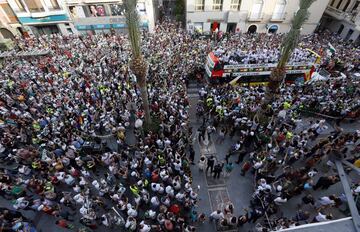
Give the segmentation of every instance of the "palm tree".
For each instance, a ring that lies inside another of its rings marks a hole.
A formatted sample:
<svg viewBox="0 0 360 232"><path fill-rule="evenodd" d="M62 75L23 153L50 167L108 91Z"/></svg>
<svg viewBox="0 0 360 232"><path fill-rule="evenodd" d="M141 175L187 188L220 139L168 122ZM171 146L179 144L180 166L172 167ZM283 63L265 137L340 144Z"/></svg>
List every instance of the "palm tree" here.
<svg viewBox="0 0 360 232"><path fill-rule="evenodd" d="M143 108L145 115L145 125L149 126L151 123L151 118L150 113L148 96L146 79L148 71L148 64L144 58L141 51L141 38L139 28L139 16L136 8L137 0L124 0L125 13L126 21L128 27L128 31L129 35L128 35L131 45L132 55L132 59L130 63L130 68L136 77L137 81L137 85L139 86L141 96L143 104Z"/></svg>
<svg viewBox="0 0 360 232"><path fill-rule="evenodd" d="M263 116L265 111L267 110L268 106L272 101L278 97L279 92L279 88L281 84L284 80L286 73L286 65L292 53L296 46L297 46L301 30L303 24L308 18L309 12L308 14L308 9L315 0L300 0L299 6L300 7L295 16L292 22L291 30L289 32L283 42L281 52L281 56L277 66L270 75L270 80L266 90L264 99L261 106L263 109L257 112L260 113L260 116Z"/></svg>

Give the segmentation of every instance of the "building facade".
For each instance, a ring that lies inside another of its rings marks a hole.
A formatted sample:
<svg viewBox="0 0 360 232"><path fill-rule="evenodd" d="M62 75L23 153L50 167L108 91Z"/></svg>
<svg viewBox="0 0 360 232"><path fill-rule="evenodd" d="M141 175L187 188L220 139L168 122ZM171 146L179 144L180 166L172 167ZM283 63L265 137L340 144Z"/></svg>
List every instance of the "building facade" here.
<svg viewBox="0 0 360 232"><path fill-rule="evenodd" d="M21 35L22 31L21 25L18 20L14 12L6 0L0 0L0 40L3 39L12 39L16 36Z"/></svg>
<svg viewBox="0 0 360 232"><path fill-rule="evenodd" d="M64 6L75 26L76 30L80 33L92 33L90 34L108 32L111 30L120 31L125 30L126 26L122 1L116 0L64 0ZM156 13L154 9L153 0L138 0L137 8L140 18L140 25L144 30L153 31L155 24Z"/></svg>
<svg viewBox="0 0 360 232"><path fill-rule="evenodd" d="M299 0L188 0L187 3L186 15L187 29L191 31L209 32L217 28L221 31L226 32L246 32L285 33L290 31L291 21L299 7ZM303 34L307 34L311 33L318 27L320 19L328 4L329 0L318 0L313 3L309 10L310 14L308 19L305 23L301 32Z"/></svg>
<svg viewBox="0 0 360 232"><path fill-rule="evenodd" d="M354 42L360 45L360 0L331 0L326 8L325 13L321 21L321 26L320 24L321 29L327 28L336 33L340 35L345 40Z"/></svg>
<svg viewBox="0 0 360 232"><path fill-rule="evenodd" d="M24 34L37 35L57 33L61 33L65 35L75 32L75 29L70 19L67 14L66 10L61 6L57 0L8 0L9 4L23 27Z"/></svg>

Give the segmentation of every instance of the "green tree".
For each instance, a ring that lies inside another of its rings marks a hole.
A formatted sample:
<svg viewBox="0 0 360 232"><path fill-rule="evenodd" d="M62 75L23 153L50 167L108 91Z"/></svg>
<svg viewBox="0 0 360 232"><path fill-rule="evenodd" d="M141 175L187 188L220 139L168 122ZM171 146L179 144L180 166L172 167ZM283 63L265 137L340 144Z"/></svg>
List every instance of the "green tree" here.
<svg viewBox="0 0 360 232"><path fill-rule="evenodd" d="M128 28L128 36L130 41L132 54L132 58L130 64L130 68L136 77L137 81L137 85L139 86L141 96L143 104L143 108L145 116L145 125L151 125L151 119L149 105L148 95L147 88L147 84L146 80L148 71L148 63L144 58L141 51L141 37L139 27L139 16L136 8L137 0L124 0L125 13L126 21Z"/></svg>
<svg viewBox="0 0 360 232"><path fill-rule="evenodd" d="M279 92L280 86L284 80L286 73L286 65L294 50L298 43L301 30L304 23L308 18L309 13L308 10L312 3L317 0L300 0L299 7L300 7L293 19L291 28L289 32L285 38L282 44L281 52L281 56L279 62L277 66L270 75L270 80L266 90L264 99L261 106L262 110L258 111L257 117L263 117L268 107L275 99L279 97Z"/></svg>
<svg viewBox="0 0 360 232"><path fill-rule="evenodd" d="M184 0L178 0L176 1L175 10L175 16L177 21L183 21L184 17L185 9L185 4Z"/></svg>

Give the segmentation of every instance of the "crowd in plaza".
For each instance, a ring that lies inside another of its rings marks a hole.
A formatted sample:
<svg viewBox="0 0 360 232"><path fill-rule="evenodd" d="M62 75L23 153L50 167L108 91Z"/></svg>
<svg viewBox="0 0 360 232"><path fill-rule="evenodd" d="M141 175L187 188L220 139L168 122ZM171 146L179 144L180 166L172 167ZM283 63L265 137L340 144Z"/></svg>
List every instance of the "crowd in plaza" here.
<svg viewBox="0 0 360 232"><path fill-rule="evenodd" d="M256 119L257 107L260 103L265 91L264 87L249 88L228 86L204 89L200 91L201 98L199 102L202 118L204 124L199 130L200 135L204 131L217 131L218 139L214 142L221 143L226 138L232 138L237 140L226 155L225 160L217 160L212 157L205 159L204 164L199 162L199 168L207 167L206 172L211 168L211 173L215 175L215 166L220 165L220 172L227 177L237 163L243 176L253 175L254 180L254 193L248 210L237 221L237 225L242 225L246 222L256 223L258 219L280 214L278 206L286 204L290 199L296 196L303 196L303 205L311 203L319 212L313 221L323 221L332 219L331 215L325 213L330 206L339 207L345 200L343 195L326 197L318 202L311 194L314 191L321 191L340 181L335 170L335 161L346 159L359 168L360 158L358 154L360 131L344 132L338 125L344 118L347 105L342 105L344 112L337 112L339 117L335 121L334 127L335 131L330 134L331 129L326 125L325 120L302 122L304 117L301 110L303 105L312 105L308 98L304 98L300 96L306 92L315 99L317 93L313 90L318 86L287 86L283 91L282 97L271 105L266 113L267 117L271 118L267 126L262 126ZM265 231L269 229L283 229L311 221L309 212L300 209L296 214L276 219L272 218L271 224L265 220L266 225L260 225L259 231ZM234 216L228 217L218 215L219 223L226 228L235 225L231 221ZM359 105L359 87L357 83L354 95L350 94L346 95L344 102L354 99ZM320 100L317 104L324 105L322 111L328 112L333 106L328 103L329 99ZM320 84L321 88L330 90L325 96L331 96L331 90L334 82ZM359 194L359 182L355 184L356 194Z"/></svg>
<svg viewBox="0 0 360 232"><path fill-rule="evenodd" d="M359 134L343 134L339 132L311 148L306 145L308 141L325 131L324 121L313 122L310 128L295 132L297 120L301 120L299 110L305 106L319 107L320 112L337 116L347 116L359 103L359 86L349 80L339 83L328 82L304 87L289 86L282 89L282 97L269 107L269 116L274 115L269 126L262 128L252 119L264 93L264 87L252 88L224 86L212 87L200 90L205 131L211 132L216 129L220 137L211 137L221 142L227 136L239 136L239 142L229 151L225 168L228 176L234 167L231 158L237 155L244 175L251 170L256 174L256 189L248 215L227 217L225 221L222 214L233 214L234 205L227 205L224 212L205 214L197 211L198 197L198 188L193 186L190 166L194 161L193 136L188 114L189 104L186 88L188 78L204 66L206 55L212 50L213 40L193 37L175 23L165 21L156 26L155 33L142 32L142 48L145 59L149 62L148 91L152 116L158 125L155 131L145 130L141 99L135 78L127 64L131 58L130 45L126 35L117 33L88 35L58 35L17 38L15 51L50 50L50 55L3 59L0 74L1 89L0 98L0 196L12 205L12 209L1 208L0 217L2 228L12 231L23 231L33 223L18 210L41 212L53 216L58 226L77 231L100 228L122 228L128 231L195 231L197 223L204 222L207 218L214 219L222 225L239 225L248 221L255 221L266 213L271 214L274 204L282 204L306 188L325 188L338 181L336 175L313 185L316 163L324 157L330 161L326 164L332 166L339 154L351 153L352 149L344 150L346 146L357 146ZM264 49L275 52L283 36L251 35L242 34L229 36L218 43L217 52L228 47L242 53L248 43L259 44L259 48L248 48L248 54L256 54L244 62L274 62L278 57L257 57L256 52L267 54ZM359 61L345 46L334 42L341 60L348 59L351 64L349 71L358 69ZM212 158L201 157L202 169L211 170L216 178L220 178L223 166ZM292 60L299 61L307 60L308 55L300 47ZM290 167L299 160L306 160L306 167L300 170ZM326 39L313 35L313 40L325 44ZM274 177L275 171L284 166L284 174ZM304 46L313 45L309 37L304 37ZM280 225L293 225L287 218ZM299 177L297 182L287 183L295 177ZM331 196L334 202L338 202L338 196ZM278 183L275 190L270 183Z"/></svg>
<svg viewBox="0 0 360 232"><path fill-rule="evenodd" d="M322 81L302 85L284 84L280 90L279 98L272 102L264 113L268 121L265 126L258 116L262 100L265 96L266 86L248 87L227 85L202 88L199 92L200 99L197 108L197 114L204 124L198 129L199 141L203 140L204 133L211 133L215 143L220 144L227 138L236 139L236 143L230 148L224 160L217 159L213 156L200 160L198 166L208 174L208 170L216 179L222 172L225 178L235 168L233 164L239 164L242 177L251 175L254 179L254 191L249 205L240 216L222 209L215 210L211 215L222 228L232 228L249 223L257 223L255 227L257 231L265 231L289 228L306 223L327 221L335 218L331 213L334 208L346 207L346 199L344 194L324 196L317 200L314 193L321 192L340 181L336 171L335 162L341 160L347 160L356 166L360 168L360 158L358 153L360 141L360 131L344 131L339 124L349 119L355 119L359 117L360 92L360 81L351 78L351 73L359 69L358 51L351 45L347 45L340 41L338 45L341 54L330 54L322 60L321 67L328 71L342 70L348 74L345 78ZM301 45L315 50L316 43L325 49L329 41L336 41L324 39L316 40L320 35L314 34L303 38ZM282 215L280 207L295 197L300 198L299 208L293 211L293 215ZM266 46L266 35L248 36L262 40L260 44L254 43L253 47ZM315 112L317 116L321 115L320 120L306 121L306 116ZM355 197L360 193L359 183L355 181L353 191ZM337 59L345 61L343 66L334 67ZM325 119L330 120L333 128L329 128ZM260 49L258 54L264 55L264 51ZM324 32L324 36L329 36L328 32ZM348 58L345 54L352 54Z"/></svg>

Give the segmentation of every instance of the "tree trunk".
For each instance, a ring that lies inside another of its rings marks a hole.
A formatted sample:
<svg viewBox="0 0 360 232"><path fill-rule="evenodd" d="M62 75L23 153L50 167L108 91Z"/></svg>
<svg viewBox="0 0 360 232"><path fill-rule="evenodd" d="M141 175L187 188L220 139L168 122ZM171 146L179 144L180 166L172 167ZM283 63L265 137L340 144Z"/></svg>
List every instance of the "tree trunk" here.
<svg viewBox="0 0 360 232"><path fill-rule="evenodd" d="M147 87L146 84L139 84L140 91L143 104L144 115L145 117L145 122L146 126L149 126L152 122L150 112L148 97Z"/></svg>
<svg viewBox="0 0 360 232"><path fill-rule="evenodd" d="M270 77L269 83L266 90L264 98L261 104L261 109L256 112L255 119L266 125L268 123L262 120L267 120L265 113L269 106L279 95L279 90L280 86L284 80L286 75L286 65L288 61L291 56L293 51L297 45L300 34L301 28L303 24L308 18L308 9L315 0L300 0L300 8L297 12L292 22L291 29L284 40L282 46L280 59L276 68L272 70Z"/></svg>

